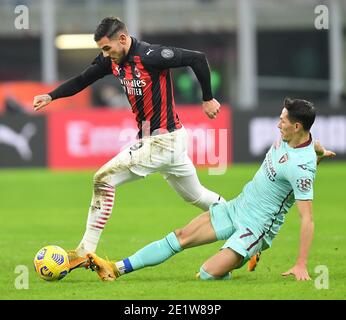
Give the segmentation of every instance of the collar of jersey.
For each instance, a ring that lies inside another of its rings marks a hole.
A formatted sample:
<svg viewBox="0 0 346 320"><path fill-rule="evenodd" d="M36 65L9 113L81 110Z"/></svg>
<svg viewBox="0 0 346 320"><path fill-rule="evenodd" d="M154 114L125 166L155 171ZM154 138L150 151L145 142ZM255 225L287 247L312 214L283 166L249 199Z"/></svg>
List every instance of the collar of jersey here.
<svg viewBox="0 0 346 320"><path fill-rule="evenodd" d="M285 142L288 148L292 150L298 151L304 148L311 146L312 142L312 136L310 132L309 137L309 139L301 144L293 148L292 146L291 148L287 142Z"/></svg>
<svg viewBox="0 0 346 320"><path fill-rule="evenodd" d="M128 53L121 63L118 64L121 66L122 66L129 60L132 55L133 57L133 54L137 45L137 39L131 36L131 45Z"/></svg>
<svg viewBox="0 0 346 320"><path fill-rule="evenodd" d="M299 145L294 148L295 149L303 148L309 146L312 142L312 136L310 132L309 137L309 139L303 143Z"/></svg>

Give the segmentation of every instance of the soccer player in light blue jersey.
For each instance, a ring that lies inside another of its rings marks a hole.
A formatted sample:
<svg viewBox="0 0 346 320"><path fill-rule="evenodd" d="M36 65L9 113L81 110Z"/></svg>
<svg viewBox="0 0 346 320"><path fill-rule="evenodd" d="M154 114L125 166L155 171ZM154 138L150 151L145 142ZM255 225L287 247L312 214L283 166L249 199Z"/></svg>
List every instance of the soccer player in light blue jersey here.
<svg viewBox="0 0 346 320"><path fill-rule="evenodd" d="M312 103L298 99L285 99L278 125L281 135L281 139L272 145L267 153L261 166L251 181L247 183L240 195L226 203L219 203L211 205L209 210L195 218L187 225L168 234L165 238L151 243L127 258L116 262L104 260L93 253L88 254L91 268L96 271L102 280L111 281L125 274L145 267L159 264L185 249L221 240L226 240L220 251L206 261L201 267L198 275L201 280L221 280L230 278L232 270L242 267L252 257L270 247L285 220L285 216L292 205L296 202L301 220L300 243L298 256L295 266L282 275L294 275L297 280L310 280L307 268L309 251L313 237L314 229L312 205L313 195L313 187L317 164L322 158L336 156L333 152L325 150L318 142L315 144L309 131L315 120L315 109Z"/></svg>

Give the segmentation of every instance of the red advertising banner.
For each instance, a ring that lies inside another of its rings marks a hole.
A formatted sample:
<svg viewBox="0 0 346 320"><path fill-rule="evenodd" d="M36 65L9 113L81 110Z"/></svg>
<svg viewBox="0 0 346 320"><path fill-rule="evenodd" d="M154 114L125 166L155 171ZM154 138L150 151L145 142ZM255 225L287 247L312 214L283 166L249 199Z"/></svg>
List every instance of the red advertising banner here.
<svg viewBox="0 0 346 320"><path fill-rule="evenodd" d="M219 113L216 119L210 120L203 111L201 105L194 105L192 106L181 106L177 108L178 115L182 122L188 133L189 145L189 155L193 162L197 166L204 166L213 167L220 170L221 174L223 169L232 162L233 137L232 122L232 113L230 108L226 105L222 105Z"/></svg>
<svg viewBox="0 0 346 320"><path fill-rule="evenodd" d="M47 93L56 88L57 84L51 85L47 85L37 82L20 81L18 82L2 82L0 85L0 114L3 112L7 103L12 103L18 105L22 109L29 113L34 113L32 104L34 96ZM40 112L46 113L55 112L62 110L73 109L73 110L90 108L91 90L90 88L86 88L81 92L73 96L69 97L69 99L60 99L53 102L52 105Z"/></svg>
<svg viewBox="0 0 346 320"><path fill-rule="evenodd" d="M48 114L48 166L55 169L82 169L99 167L112 158L126 146L136 142L136 136L138 131L134 117L130 110L121 110L99 109L98 110L72 111L64 111ZM194 163L199 166L211 166L220 167L221 164L225 166L230 163L232 158L231 149L232 145L231 112L227 106L223 106L217 119L211 120L204 114L200 106L181 106L176 109L179 116L188 133L189 139L189 154Z"/></svg>

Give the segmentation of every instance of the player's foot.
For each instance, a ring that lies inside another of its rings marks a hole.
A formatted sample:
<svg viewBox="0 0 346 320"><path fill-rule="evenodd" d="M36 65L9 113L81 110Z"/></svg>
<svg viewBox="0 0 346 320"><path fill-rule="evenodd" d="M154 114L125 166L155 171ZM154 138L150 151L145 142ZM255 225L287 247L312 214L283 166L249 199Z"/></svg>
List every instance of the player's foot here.
<svg viewBox="0 0 346 320"><path fill-rule="evenodd" d="M260 252L256 254L257 255L252 256L248 263L248 271L255 271L255 269L260 259L261 252L260 254Z"/></svg>
<svg viewBox="0 0 346 320"><path fill-rule="evenodd" d="M67 251L70 267L69 273L70 272L75 269L84 267L85 269L89 268L89 262L87 257L82 257L77 254L76 250L71 250Z"/></svg>
<svg viewBox="0 0 346 320"><path fill-rule="evenodd" d="M115 262L113 261L106 260L99 257L96 254L92 253L88 253L87 256L89 261L90 267L94 272L95 270L102 281L113 281L117 279L120 275L120 273L117 269L115 265Z"/></svg>

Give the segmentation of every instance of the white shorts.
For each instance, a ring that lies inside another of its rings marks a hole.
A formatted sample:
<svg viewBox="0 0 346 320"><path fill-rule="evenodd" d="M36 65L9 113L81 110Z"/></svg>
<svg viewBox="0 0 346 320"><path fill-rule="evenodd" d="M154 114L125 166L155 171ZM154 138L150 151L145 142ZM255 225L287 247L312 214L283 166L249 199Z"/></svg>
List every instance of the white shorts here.
<svg viewBox="0 0 346 320"><path fill-rule="evenodd" d="M181 176L188 176L196 174L196 170L191 160L188 155L188 139L186 130L182 128L172 132L143 138L133 145L123 150L107 163L103 166L108 168L107 173L114 174L123 170L128 169L135 174L143 177L156 172L162 173L166 177L170 175Z"/></svg>

